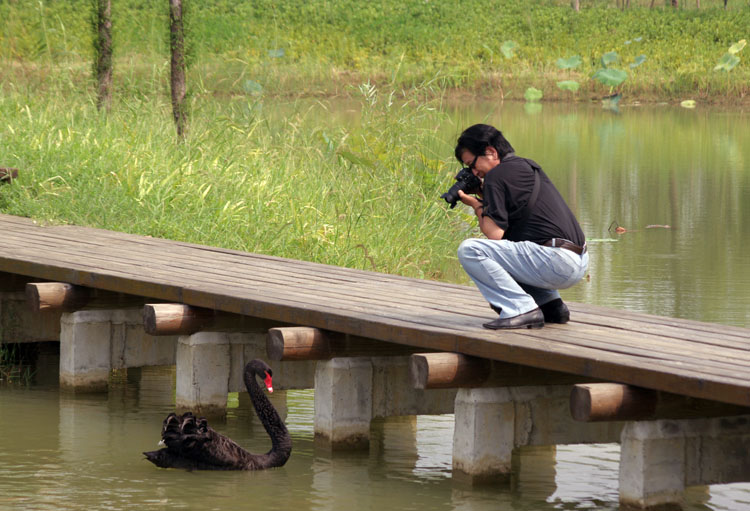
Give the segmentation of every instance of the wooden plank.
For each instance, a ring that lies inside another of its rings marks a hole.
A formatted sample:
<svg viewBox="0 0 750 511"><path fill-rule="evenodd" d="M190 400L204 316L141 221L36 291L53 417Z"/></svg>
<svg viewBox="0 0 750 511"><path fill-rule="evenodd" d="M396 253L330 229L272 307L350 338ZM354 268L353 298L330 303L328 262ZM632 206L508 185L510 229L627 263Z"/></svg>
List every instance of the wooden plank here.
<svg viewBox="0 0 750 511"><path fill-rule="evenodd" d="M301 297L304 299L306 297Z"/></svg>
<svg viewBox="0 0 750 511"><path fill-rule="evenodd" d="M538 332L491 332L481 329L480 320L493 315L474 288L296 261L164 240L70 226L40 228L26 219L11 218L9 233L12 257L0 253L0 270L205 307L292 324L302 324L344 333L433 349L447 350L540 368L603 378L706 398L720 396L723 401L746 405L750 403L747 362L743 344L750 338L746 329L609 310L571 303L571 309L582 321L560 326L550 326ZM46 258L39 256L41 246L49 251ZM611 327L612 318L619 318L621 323ZM0 215L0 224L5 224L6 216ZM643 347L655 339L649 350Z"/></svg>

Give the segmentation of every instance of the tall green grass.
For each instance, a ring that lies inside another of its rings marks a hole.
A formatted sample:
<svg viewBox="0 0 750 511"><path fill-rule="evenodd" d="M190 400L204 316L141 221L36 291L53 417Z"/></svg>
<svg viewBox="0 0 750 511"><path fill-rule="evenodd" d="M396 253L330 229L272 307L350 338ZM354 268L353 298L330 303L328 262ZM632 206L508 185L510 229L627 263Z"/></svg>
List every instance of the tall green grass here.
<svg viewBox="0 0 750 511"><path fill-rule="evenodd" d="M620 89L631 99L667 99L682 95L734 101L750 93L748 57L730 73L714 72L713 67L731 44L749 35L750 7L745 1L730 0L727 11L720 0L703 1L704 9L647 8L644 0L625 10L614 9L615 2L584 1L578 14L562 1L468 0L457 2L434 0L384 0L376 3L351 0L260 0L248 2L188 1L187 27L192 59L190 89L201 94L243 94L249 80L261 86L265 94L286 96L348 94L348 86L368 81L400 90L430 85L520 99L529 84L545 91L545 98L574 99L603 95L608 89L590 79L604 53L617 50L630 76ZM0 2L0 14L5 26L0 33L0 58L4 59L2 84L43 89L59 82L76 87L86 85L91 55L88 3L81 0ZM115 63L115 87L124 92L150 93L164 88L168 48L166 3L125 0L113 4ZM556 69L555 60L574 55L583 57L583 65L571 73ZM576 95L556 89L555 82L561 79L577 79L583 86ZM500 47L509 39L519 44L514 57L506 58ZM646 55L644 64L632 70L627 67L637 55Z"/></svg>
<svg viewBox="0 0 750 511"><path fill-rule="evenodd" d="M191 128L184 143L177 143L166 97L132 97L114 104L109 118L99 114L91 98L83 94L62 99L12 93L0 97L0 155L23 171L13 184L0 188L0 211L48 222L96 226L121 231L419 277L450 278L455 270L455 248L467 227L456 212L447 212L438 195L451 185L452 168L446 169L447 142L434 135L442 114L428 102L395 102L392 94L379 92L374 86L364 85L354 92L358 97L350 119L327 120L335 115L323 102L293 102L268 114L262 101L244 98L222 101L194 99Z"/></svg>

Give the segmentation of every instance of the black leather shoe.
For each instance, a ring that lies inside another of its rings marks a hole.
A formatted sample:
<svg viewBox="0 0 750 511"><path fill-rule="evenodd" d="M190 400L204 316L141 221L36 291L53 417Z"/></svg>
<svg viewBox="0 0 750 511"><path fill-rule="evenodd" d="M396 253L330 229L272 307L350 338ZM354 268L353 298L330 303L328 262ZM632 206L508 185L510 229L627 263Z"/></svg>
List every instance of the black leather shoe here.
<svg viewBox="0 0 750 511"><path fill-rule="evenodd" d="M483 328L494 329L509 329L532 328L540 328L544 326L544 316L539 307L529 312L512 317L506 318L498 318L493 321L483 324Z"/></svg>
<svg viewBox="0 0 750 511"><path fill-rule="evenodd" d="M568 322L570 318L570 313L568 308L561 299L558 298L540 306L544 316L544 321L547 323L554 323L563 324Z"/></svg>

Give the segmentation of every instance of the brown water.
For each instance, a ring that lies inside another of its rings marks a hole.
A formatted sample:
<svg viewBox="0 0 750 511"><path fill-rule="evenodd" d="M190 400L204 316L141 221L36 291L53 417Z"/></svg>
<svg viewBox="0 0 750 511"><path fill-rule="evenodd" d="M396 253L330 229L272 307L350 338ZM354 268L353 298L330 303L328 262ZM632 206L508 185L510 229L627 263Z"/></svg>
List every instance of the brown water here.
<svg viewBox="0 0 750 511"><path fill-rule="evenodd" d="M316 444L313 437L313 397L311 391L288 392L275 397L277 405L287 407L287 422L295 443L292 457L284 468L252 473L190 472L157 469L144 460L140 452L156 448L162 419L174 406L174 368L148 368L116 374L109 394L76 396L57 391L57 359L54 352L43 352L33 385L26 387L0 387L0 510L53 509L224 509L237 508L341 510L378 508L487 510L618 509L618 445L564 446L520 450L520 472L511 485L472 487L451 478L452 416L425 416L377 421L373 426L370 452L333 455ZM480 104L454 111L442 130L451 142L460 128L477 121L499 125L520 154L539 161L575 210L589 239L591 262L589 279L563 294L565 299L658 314L750 327L750 259L746 254L750 232L750 135L746 113L731 111L687 110L670 107L628 107L617 116L598 107L544 105L541 112L529 112L521 105ZM687 496L686 510L750 510L750 483L690 489ZM251 412L233 397L227 420L214 426L253 452L265 452L270 446L264 431ZM620 235L608 229L614 222L630 230Z"/></svg>

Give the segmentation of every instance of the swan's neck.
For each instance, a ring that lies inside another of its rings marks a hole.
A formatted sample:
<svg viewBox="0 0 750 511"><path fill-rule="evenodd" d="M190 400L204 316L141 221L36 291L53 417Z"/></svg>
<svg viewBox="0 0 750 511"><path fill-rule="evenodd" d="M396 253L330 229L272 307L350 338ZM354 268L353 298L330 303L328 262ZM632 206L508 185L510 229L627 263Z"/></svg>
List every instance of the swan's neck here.
<svg viewBox="0 0 750 511"><path fill-rule="evenodd" d="M279 466L284 464L288 458L291 452L291 439L287 429L275 408L257 382L255 374L251 372L250 374L245 373L245 383L255 410L260 420L272 441L272 449L264 456L269 458L265 462L270 464L267 466Z"/></svg>

